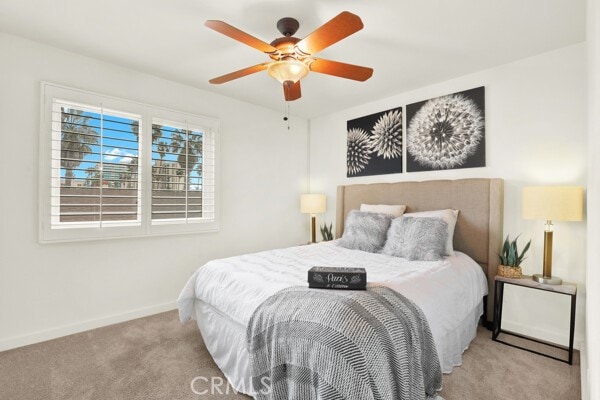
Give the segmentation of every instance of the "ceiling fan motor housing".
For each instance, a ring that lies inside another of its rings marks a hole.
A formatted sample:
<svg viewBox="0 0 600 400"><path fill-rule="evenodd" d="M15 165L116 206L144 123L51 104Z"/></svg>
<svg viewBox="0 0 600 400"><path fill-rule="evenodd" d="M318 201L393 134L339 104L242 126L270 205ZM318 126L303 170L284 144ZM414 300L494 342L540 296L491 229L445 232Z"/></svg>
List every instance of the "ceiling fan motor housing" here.
<svg viewBox="0 0 600 400"><path fill-rule="evenodd" d="M295 59L299 59L303 58L308 55L301 54L298 50L295 45L301 40L297 38L291 36L281 37L274 40L269 44L276 48L278 52L269 53L269 57L277 61L284 60L290 58Z"/></svg>

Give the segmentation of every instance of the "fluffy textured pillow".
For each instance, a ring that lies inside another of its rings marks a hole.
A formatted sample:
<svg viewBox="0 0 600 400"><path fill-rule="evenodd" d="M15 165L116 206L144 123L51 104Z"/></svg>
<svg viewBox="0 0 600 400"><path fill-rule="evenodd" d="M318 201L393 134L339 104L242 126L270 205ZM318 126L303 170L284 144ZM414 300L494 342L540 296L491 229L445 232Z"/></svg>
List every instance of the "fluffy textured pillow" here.
<svg viewBox="0 0 600 400"><path fill-rule="evenodd" d="M363 212L356 210L352 210L348 215L345 222L344 232L338 243L340 246L351 249L361 250L374 253L380 251L386 240L387 232L390 226L392 218L391 216L379 213Z"/></svg>
<svg viewBox="0 0 600 400"><path fill-rule="evenodd" d="M360 211L366 212L370 212L386 214L390 215L393 217L399 217L403 215L406 209L406 205L378 205L366 204L362 203L360 209Z"/></svg>
<svg viewBox="0 0 600 400"><path fill-rule="evenodd" d="M454 232L459 210L447 209L443 210L427 211L423 212L407 213L403 216L412 217L435 217L440 218L447 223L447 230L448 232L446 246L446 255L454 255L453 246L453 238Z"/></svg>
<svg viewBox="0 0 600 400"><path fill-rule="evenodd" d="M447 229L447 223L440 218L432 217L401 217L393 220L387 235L387 240L382 251L383 254L405 258L409 260L432 261L436 261L442 259L446 253Z"/></svg>

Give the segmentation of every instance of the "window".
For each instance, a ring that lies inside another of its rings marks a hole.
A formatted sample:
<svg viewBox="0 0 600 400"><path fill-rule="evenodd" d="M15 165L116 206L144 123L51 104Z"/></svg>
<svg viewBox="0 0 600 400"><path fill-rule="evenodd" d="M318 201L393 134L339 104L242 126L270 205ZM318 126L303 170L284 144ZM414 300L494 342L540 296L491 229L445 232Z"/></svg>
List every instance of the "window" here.
<svg viewBox="0 0 600 400"><path fill-rule="evenodd" d="M202 128L178 124L174 122L154 119L152 125L152 223L179 221L185 220L189 221L214 218L214 144L210 142Z"/></svg>
<svg viewBox="0 0 600 400"><path fill-rule="evenodd" d="M218 122L214 120L46 83L42 83L41 153L40 174L40 238L42 242L167 234L218 230L217 185L215 178Z"/></svg>

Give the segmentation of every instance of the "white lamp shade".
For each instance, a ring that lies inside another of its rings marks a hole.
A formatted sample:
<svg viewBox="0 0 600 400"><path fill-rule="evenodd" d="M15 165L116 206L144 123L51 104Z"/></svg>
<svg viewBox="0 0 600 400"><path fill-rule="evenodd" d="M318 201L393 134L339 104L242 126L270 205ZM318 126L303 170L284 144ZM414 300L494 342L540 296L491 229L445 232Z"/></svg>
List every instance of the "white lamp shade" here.
<svg viewBox="0 0 600 400"><path fill-rule="evenodd" d="M583 188L576 186L535 186L533 187L524 187L522 197L522 215L524 219L536 219L560 221L581 221L583 217Z"/></svg>
<svg viewBox="0 0 600 400"><path fill-rule="evenodd" d="M302 213L308 213L313 214L324 213L326 210L326 195L322 194L302 194L301 197L301 204L300 208Z"/></svg>

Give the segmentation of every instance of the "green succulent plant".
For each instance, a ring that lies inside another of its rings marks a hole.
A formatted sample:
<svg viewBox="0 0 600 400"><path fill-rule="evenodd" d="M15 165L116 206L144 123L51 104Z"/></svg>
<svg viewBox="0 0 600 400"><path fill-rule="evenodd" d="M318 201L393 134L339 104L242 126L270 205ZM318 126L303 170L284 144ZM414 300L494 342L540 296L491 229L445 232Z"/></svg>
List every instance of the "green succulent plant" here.
<svg viewBox="0 0 600 400"><path fill-rule="evenodd" d="M333 240L332 225L332 223L330 223L328 227L326 223L322 223L324 224L320 226L321 235L322 235L324 241L328 241Z"/></svg>
<svg viewBox="0 0 600 400"><path fill-rule="evenodd" d="M520 254L518 250L517 241L520 235L519 235L512 241L510 241L508 234L503 244L502 253L499 255L502 265L513 267L519 267L525 258L525 253L530 249L531 240L526 244L521 253Z"/></svg>

